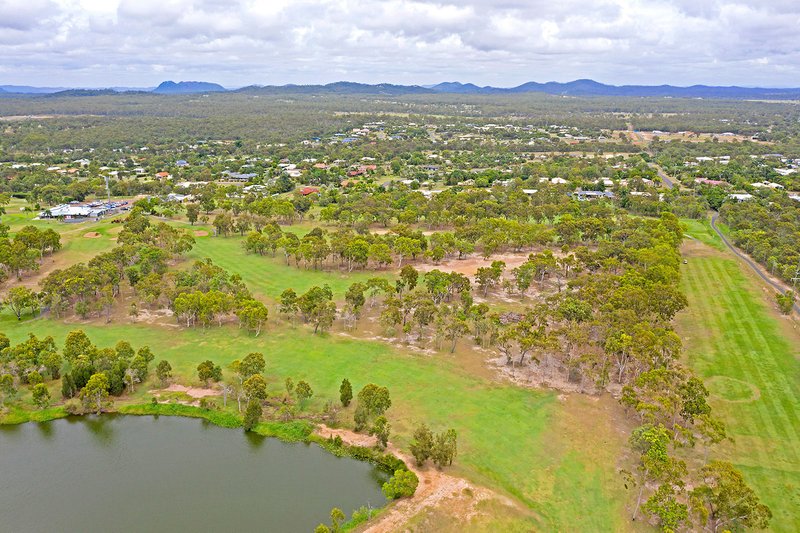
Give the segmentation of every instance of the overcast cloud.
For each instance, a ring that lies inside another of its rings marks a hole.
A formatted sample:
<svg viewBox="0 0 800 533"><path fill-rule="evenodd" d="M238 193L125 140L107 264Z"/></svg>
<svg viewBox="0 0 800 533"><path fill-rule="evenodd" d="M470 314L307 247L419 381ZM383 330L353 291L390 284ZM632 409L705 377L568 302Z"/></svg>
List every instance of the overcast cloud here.
<svg viewBox="0 0 800 533"><path fill-rule="evenodd" d="M57 86L152 86L166 79L214 81L230 87L254 84L323 83L342 80L375 83L430 84L448 80L510 87L528 81L564 81L589 77L606 83L743 85L752 86L800 87L800 0L441 0L0 0L0 83Z"/></svg>

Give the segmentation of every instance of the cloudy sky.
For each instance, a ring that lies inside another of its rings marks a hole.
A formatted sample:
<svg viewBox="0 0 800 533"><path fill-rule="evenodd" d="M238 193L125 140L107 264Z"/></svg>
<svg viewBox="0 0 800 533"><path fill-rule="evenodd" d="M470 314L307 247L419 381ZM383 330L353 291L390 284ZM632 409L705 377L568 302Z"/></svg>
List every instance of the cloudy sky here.
<svg viewBox="0 0 800 533"><path fill-rule="evenodd" d="M214 81L230 87L254 84L321 83L343 80L374 83L430 84L448 80L509 87L528 81L566 81L585 77L612 84L703 84L788 87L800 85L800 0L205 0L0 0L0 84L97 87L114 86L152 86L166 79Z"/></svg>

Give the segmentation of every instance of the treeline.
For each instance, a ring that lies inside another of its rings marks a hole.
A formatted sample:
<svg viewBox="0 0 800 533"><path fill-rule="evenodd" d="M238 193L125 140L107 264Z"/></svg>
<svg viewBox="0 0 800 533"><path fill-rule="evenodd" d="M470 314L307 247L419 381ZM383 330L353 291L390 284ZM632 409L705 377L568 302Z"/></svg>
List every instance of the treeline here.
<svg viewBox="0 0 800 533"><path fill-rule="evenodd" d="M738 203L725 203L720 210L721 219L730 227L733 242L762 265L772 274L792 285L800 266L800 203L781 195L772 197L769 201L750 201Z"/></svg>
<svg viewBox="0 0 800 533"><path fill-rule="evenodd" d="M82 330L74 330L67 335L63 348L60 353L52 337L40 339L33 334L14 346L4 334L0 334L0 390L5 404L16 399L22 386L27 386L30 390L34 404L45 409L52 402L49 383L61 379L61 395L66 402L65 407L69 413L100 412L110 405L109 395L117 396L134 391L137 384L146 381L155 356L147 345L135 350L128 341L121 340L112 348L100 348L94 345ZM165 377L171 370L169 363L161 361L156 372L158 376Z"/></svg>
<svg viewBox="0 0 800 533"><path fill-rule="evenodd" d="M157 284L154 279L142 286L137 284L135 288L150 306L162 299L166 302L166 306L173 311L177 319L185 322L187 327L198 326L207 327L215 322L220 325L233 314L237 318L240 326L259 335L268 318L268 310L265 305L253 297L238 274L230 274L220 267L213 264L209 258L204 261L196 261L189 270L172 272Z"/></svg>
<svg viewBox="0 0 800 533"><path fill-rule="evenodd" d="M0 283L12 277L21 280L26 273L38 271L41 262L45 256L61 249L60 235L52 229L41 230L35 226L29 225L22 228L10 240L8 236L8 227L0 224Z"/></svg>

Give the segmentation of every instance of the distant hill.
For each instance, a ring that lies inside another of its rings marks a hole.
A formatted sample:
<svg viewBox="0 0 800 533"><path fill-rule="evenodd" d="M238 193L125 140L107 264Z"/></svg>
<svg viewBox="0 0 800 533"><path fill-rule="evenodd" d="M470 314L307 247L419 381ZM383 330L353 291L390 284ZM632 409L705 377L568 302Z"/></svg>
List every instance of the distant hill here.
<svg viewBox="0 0 800 533"><path fill-rule="evenodd" d="M555 95L574 96L610 96L633 97L670 97L693 98L763 99L800 99L800 88L752 88L733 86L716 86L696 85L688 87L680 87L668 85L653 86L631 85L617 86L604 84L588 79L581 79L566 83L552 82L543 83L529 82L512 88L480 87L470 83L448 82L439 84L432 87L434 91L442 93L471 94L511 94L537 92Z"/></svg>
<svg viewBox="0 0 800 533"><path fill-rule="evenodd" d="M342 81L323 85L294 85L272 86L247 86L235 91L247 94L364 94L387 95L420 94L435 94L434 90L414 85L410 86L389 84L366 84Z"/></svg>
<svg viewBox="0 0 800 533"><path fill-rule="evenodd" d="M207 82L189 81L184 81L176 83L172 81L164 81L151 92L161 94L189 94L215 92L226 92L226 89L219 84Z"/></svg>
<svg viewBox="0 0 800 533"><path fill-rule="evenodd" d="M39 87L19 85L0 85L0 89L8 93L23 94L44 94L53 93L69 89L66 87Z"/></svg>
<svg viewBox="0 0 800 533"><path fill-rule="evenodd" d="M40 94L44 97L56 97L67 96L86 97L108 95L114 95L119 93L111 89L68 89L52 93Z"/></svg>
<svg viewBox="0 0 800 533"><path fill-rule="evenodd" d="M489 87L480 87L471 83L464 84L457 82L444 82L429 88L437 92L441 92L463 94L473 94L485 92L490 92L495 88Z"/></svg>

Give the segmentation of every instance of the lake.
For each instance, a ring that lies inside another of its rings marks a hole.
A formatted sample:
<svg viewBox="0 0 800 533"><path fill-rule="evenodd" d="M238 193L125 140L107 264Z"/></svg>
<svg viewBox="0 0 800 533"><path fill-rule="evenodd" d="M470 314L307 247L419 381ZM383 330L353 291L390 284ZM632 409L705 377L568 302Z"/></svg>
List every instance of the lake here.
<svg viewBox="0 0 800 533"><path fill-rule="evenodd" d="M288 443L235 429L220 428L202 420L185 418L106 415L68 418L39 424L29 423L16 426L0 426L0 529L11 532L68 531L81 532L144 531L149 532L210 531L311 532L319 522L328 523L330 508L339 507L348 515L363 504L381 508L386 502L379 486L389 477L372 465L347 458L338 458L315 445Z"/></svg>

